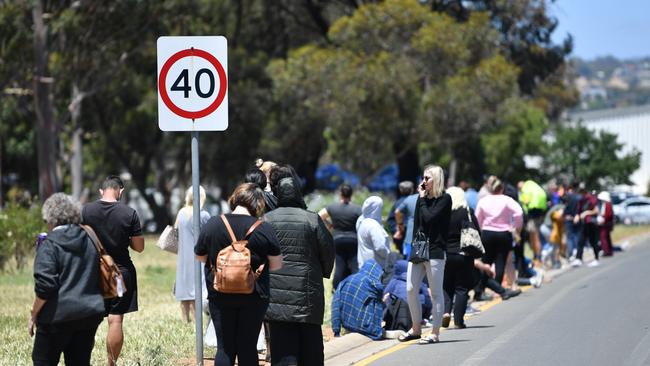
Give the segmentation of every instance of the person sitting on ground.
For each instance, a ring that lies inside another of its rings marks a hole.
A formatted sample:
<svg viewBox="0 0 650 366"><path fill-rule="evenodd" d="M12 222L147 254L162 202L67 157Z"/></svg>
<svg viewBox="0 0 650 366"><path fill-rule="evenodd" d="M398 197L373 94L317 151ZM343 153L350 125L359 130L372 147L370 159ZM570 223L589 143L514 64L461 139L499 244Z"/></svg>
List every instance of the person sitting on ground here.
<svg viewBox="0 0 650 366"><path fill-rule="evenodd" d="M362 209L362 214L357 221L356 226L358 245L357 258L359 269L364 262L370 259L374 259L381 267L385 269L388 263L388 256L390 252L390 247L388 235L382 224L382 215L383 201L381 197L377 196L370 196L364 202Z"/></svg>
<svg viewBox="0 0 650 366"><path fill-rule="evenodd" d="M358 219L361 214L361 207L351 202L353 191L352 187L348 184L342 184L340 188L340 201L336 203L331 204L319 211L319 215L332 231L336 253L335 274L334 274L332 291L335 291L339 283L348 276L358 271L357 252L357 235L355 226Z"/></svg>
<svg viewBox="0 0 650 366"><path fill-rule="evenodd" d="M381 279L383 272L382 267L373 259L368 259L357 273L349 276L341 282L334 295L332 302L331 324L334 335L339 337L342 327L349 331L359 333L369 337L374 340L380 340L383 336L382 328L383 296L383 285Z"/></svg>
<svg viewBox="0 0 650 366"><path fill-rule="evenodd" d="M103 319L105 310L103 296L98 285L100 281L99 254L91 238L80 226L81 218L80 205L70 197L62 193L55 193L46 200L42 208L42 216L49 230L46 239L37 246L34 264L34 287L35 295L28 327L29 335L35 337L32 355L33 365L58 365L62 352L66 365L89 365L97 328Z"/></svg>
<svg viewBox="0 0 650 366"><path fill-rule="evenodd" d="M385 330L401 330L406 331L412 327L412 323L408 307L407 284L407 275L408 261L404 260L399 260L395 262L393 275L384 290L384 301L387 307L387 312L393 312L390 314L386 314L383 319L390 318L392 325L387 324ZM419 301L422 307L423 318L428 319L431 313L432 308L432 304L427 284L423 281L420 288L418 296ZM403 310L405 314L399 316Z"/></svg>
<svg viewBox="0 0 650 366"><path fill-rule="evenodd" d="M265 215L265 220L273 226L279 239L284 265L283 269L271 274L271 302L265 318L269 323L271 338L271 360L273 365L324 365L324 355L322 327L325 304L323 278L329 278L334 266L335 252L332 236L322 219L315 213L303 208L304 202L298 185L289 168L280 166L271 170L271 185L274 193L278 200L279 207Z"/></svg>

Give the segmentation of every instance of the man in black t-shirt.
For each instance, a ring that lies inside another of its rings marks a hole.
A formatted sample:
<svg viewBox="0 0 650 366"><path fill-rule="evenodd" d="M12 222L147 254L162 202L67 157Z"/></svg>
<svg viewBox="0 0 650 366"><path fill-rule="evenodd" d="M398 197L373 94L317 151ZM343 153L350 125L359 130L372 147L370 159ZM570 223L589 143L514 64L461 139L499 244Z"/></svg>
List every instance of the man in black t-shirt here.
<svg viewBox="0 0 650 366"><path fill-rule="evenodd" d="M109 366L115 365L123 345L123 331L122 326L124 313L138 311L137 294L137 280L136 271L130 257L128 247L140 253L144 250L144 240L139 219L135 210L120 202L124 187L122 180L117 176L109 176L102 184L100 191L101 198L85 206L82 212L83 223L92 227L108 253L114 260L122 273L126 290L121 297L104 301L108 318L108 328L107 343Z"/></svg>

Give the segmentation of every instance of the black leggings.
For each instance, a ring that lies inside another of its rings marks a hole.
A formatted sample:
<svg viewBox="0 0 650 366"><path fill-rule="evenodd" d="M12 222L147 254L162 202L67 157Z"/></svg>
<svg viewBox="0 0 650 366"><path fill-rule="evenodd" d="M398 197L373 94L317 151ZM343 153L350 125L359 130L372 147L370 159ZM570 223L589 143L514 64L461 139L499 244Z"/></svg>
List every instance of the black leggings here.
<svg viewBox="0 0 650 366"><path fill-rule="evenodd" d="M512 247L512 236L510 232L506 231L497 232L484 230L481 235L482 241L486 251L482 261L487 264L495 264L495 280L500 284L502 283L504 274L505 267L508 255Z"/></svg>
<svg viewBox="0 0 650 366"><path fill-rule="evenodd" d="M357 251L357 241L356 237L346 237L342 236L334 239L334 243L336 255L335 266L335 271L333 279L333 292L337 289L339 283L348 276L357 272L358 272Z"/></svg>
<svg viewBox="0 0 650 366"><path fill-rule="evenodd" d="M257 342L262 323L262 321L268 307L268 300L261 299L254 291L254 295L242 295L252 299L243 306L224 306L212 300L209 301L210 314L213 322L217 339L217 351L214 362L214 366L233 365L236 357L238 361L238 365L244 366L253 365L258 366Z"/></svg>
<svg viewBox="0 0 650 366"><path fill-rule="evenodd" d="M458 254L448 254L445 265L445 270L443 283L444 295L445 313L451 313L453 305L454 321L457 325L464 323L464 317L469 297L468 292L474 286L473 265L473 259L469 257Z"/></svg>
<svg viewBox="0 0 650 366"><path fill-rule="evenodd" d="M271 335L272 361L272 365L279 365L318 366L324 364L324 351L322 331L320 324L281 322L270 321L269 326Z"/></svg>
<svg viewBox="0 0 650 366"><path fill-rule="evenodd" d="M42 324L37 326L32 356L33 364L37 366L55 366L59 364L61 353L64 353L65 365L76 366L86 366L90 364L91 353L94 345L94 340L96 331L103 318L103 313L95 316L78 320L63 323L47 324Z"/></svg>
<svg viewBox="0 0 650 366"><path fill-rule="evenodd" d="M597 225L593 224L584 224L581 234L579 238L576 258L582 260L585 243L588 240L594 251L595 260L599 260L599 249L600 251L599 242L599 230Z"/></svg>

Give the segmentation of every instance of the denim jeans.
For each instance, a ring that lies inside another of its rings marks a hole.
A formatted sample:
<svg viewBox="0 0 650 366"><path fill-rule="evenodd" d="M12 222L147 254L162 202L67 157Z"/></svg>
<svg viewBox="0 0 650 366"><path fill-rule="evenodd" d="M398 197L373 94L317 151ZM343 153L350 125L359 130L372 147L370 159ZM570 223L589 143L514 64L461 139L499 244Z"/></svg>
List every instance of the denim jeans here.
<svg viewBox="0 0 650 366"><path fill-rule="evenodd" d="M572 220L565 220L565 227L566 231L567 243L566 253L567 259L573 255L573 251L577 249L580 236L581 228L581 224L575 225Z"/></svg>

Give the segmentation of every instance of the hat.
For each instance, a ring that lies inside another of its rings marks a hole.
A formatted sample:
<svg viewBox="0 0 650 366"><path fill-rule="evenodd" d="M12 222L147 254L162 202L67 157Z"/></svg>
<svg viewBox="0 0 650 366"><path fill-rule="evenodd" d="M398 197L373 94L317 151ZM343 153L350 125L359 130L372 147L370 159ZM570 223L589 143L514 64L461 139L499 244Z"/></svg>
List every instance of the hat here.
<svg viewBox="0 0 650 366"><path fill-rule="evenodd" d="M607 202L611 202L611 198L610 193L606 191L603 191L599 193L597 197L599 200Z"/></svg>

